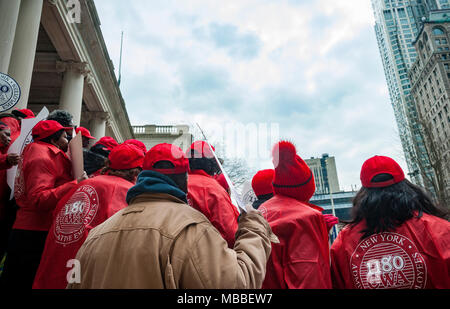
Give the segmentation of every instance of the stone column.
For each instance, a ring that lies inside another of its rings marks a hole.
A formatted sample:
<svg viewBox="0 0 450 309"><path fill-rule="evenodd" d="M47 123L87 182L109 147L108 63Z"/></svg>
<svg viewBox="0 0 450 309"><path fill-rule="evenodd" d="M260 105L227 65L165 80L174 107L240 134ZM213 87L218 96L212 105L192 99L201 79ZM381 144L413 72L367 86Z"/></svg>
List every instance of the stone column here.
<svg viewBox="0 0 450 309"><path fill-rule="evenodd" d="M64 76L60 98L59 109L65 110L73 115L73 121L74 125L79 126L80 122L82 106L83 93L84 87L84 80L89 72L88 68L87 63L71 62L65 62L57 61L57 70L60 72L64 72Z"/></svg>
<svg viewBox="0 0 450 309"><path fill-rule="evenodd" d="M20 8L18 18L8 72L10 76L16 80L21 88L21 97L18 104L14 108L22 109L27 107L35 56L43 3L43 0L21 0Z"/></svg>
<svg viewBox="0 0 450 309"><path fill-rule="evenodd" d="M90 146L91 146L96 143L99 139L105 136L106 130L106 123L109 119L109 114L106 112L89 112L91 119L89 124L91 135L95 137L97 139L92 141Z"/></svg>
<svg viewBox="0 0 450 309"><path fill-rule="evenodd" d="M0 72L6 74L8 73L9 64L13 47L14 39L19 12L20 6L20 0L0 0Z"/></svg>

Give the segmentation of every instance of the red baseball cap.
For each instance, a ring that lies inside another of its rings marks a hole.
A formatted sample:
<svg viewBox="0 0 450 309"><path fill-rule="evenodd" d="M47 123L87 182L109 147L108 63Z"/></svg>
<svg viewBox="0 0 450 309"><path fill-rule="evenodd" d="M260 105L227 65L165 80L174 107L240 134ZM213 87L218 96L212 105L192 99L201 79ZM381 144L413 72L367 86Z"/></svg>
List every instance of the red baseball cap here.
<svg viewBox="0 0 450 309"><path fill-rule="evenodd" d="M108 136L107 136L100 138L100 139L94 146L99 144L104 146L105 148L105 150L111 151L116 147L119 145L117 141L113 138Z"/></svg>
<svg viewBox="0 0 450 309"><path fill-rule="evenodd" d="M273 189L272 184L275 172L273 169L265 169L267 170L262 170L257 172L252 179L251 185L254 192L256 196L259 196L268 194L273 193Z"/></svg>
<svg viewBox="0 0 450 309"><path fill-rule="evenodd" d="M110 153L108 157L110 164L110 168L118 170L123 170L135 168L140 167L142 168L145 156L142 150L134 145L128 144L121 144L113 149Z"/></svg>
<svg viewBox="0 0 450 309"><path fill-rule="evenodd" d="M147 152L147 149L144 143L138 140L134 139L129 139L124 142L124 144L131 144L136 146L141 149L144 153L144 156Z"/></svg>
<svg viewBox="0 0 450 309"><path fill-rule="evenodd" d="M44 120L39 122L33 127L32 132L33 138L36 142L50 136L57 132L61 130L73 130L73 128L64 127L59 123L57 121L51 120Z"/></svg>
<svg viewBox="0 0 450 309"><path fill-rule="evenodd" d="M35 114L29 109L17 109L12 112L12 113L25 119L35 118ZM20 114L15 113L15 112L19 112ZM23 115L20 115L21 114Z"/></svg>
<svg viewBox="0 0 450 309"><path fill-rule="evenodd" d="M83 127L78 127L76 130L76 134L79 134L77 133L81 132L82 136L90 139L96 139L95 137L91 136L90 131L87 129Z"/></svg>
<svg viewBox="0 0 450 309"><path fill-rule="evenodd" d="M367 188L373 188L386 187L395 184L404 180L405 176L403 171L397 162L391 158L384 156L375 156L365 161L362 167L360 177L362 185ZM380 174L388 174L394 178L383 182L372 182L373 177Z"/></svg>
<svg viewBox="0 0 450 309"><path fill-rule="evenodd" d="M204 141L195 141L186 152L186 157L189 158L214 158L214 154L211 152L210 145ZM215 147L211 146L212 150L215 151Z"/></svg>
<svg viewBox="0 0 450 309"><path fill-rule="evenodd" d="M190 171L189 166L189 162L184 153L178 146L170 144L164 143L155 146L149 150L145 157L143 167L144 170L150 170L162 173L163 174L180 174L185 173ZM156 169L153 167L156 163L162 161L166 161L171 162L175 167L171 169Z"/></svg>

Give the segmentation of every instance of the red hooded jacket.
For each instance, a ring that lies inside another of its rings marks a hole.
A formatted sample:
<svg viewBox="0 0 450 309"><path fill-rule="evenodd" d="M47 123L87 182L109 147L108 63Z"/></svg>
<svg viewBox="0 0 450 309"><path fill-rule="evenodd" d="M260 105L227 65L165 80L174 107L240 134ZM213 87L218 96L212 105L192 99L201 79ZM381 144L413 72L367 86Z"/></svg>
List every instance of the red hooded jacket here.
<svg viewBox="0 0 450 309"><path fill-rule="evenodd" d="M276 195L261 205L259 209L270 224L273 232L280 240L280 244L272 244L272 252L266 267L266 276L262 286L263 289L326 289L331 288L330 265L327 227L319 207L314 205L314 208L307 204L292 198L280 195Z"/></svg>
<svg viewBox="0 0 450 309"><path fill-rule="evenodd" d="M200 170L196 170L189 173L188 184L188 201L191 206L204 214L212 224L220 233L225 240L227 241L229 248L233 248L235 240L235 236L238 226L237 220L239 215L237 208L233 205L230 197L223 187L212 177Z"/></svg>
<svg viewBox="0 0 450 309"><path fill-rule="evenodd" d="M352 227L347 225L338 235L331 248L332 275L333 287L343 289L391 289L395 288L420 289L450 289L450 222L424 213L420 218L416 216L404 223L394 231L372 235L362 240L360 231L365 228L365 222L363 221Z"/></svg>
<svg viewBox="0 0 450 309"><path fill-rule="evenodd" d="M48 231L52 222L52 212L61 198L78 183L73 178L71 161L64 152L55 146L42 142L37 141L26 146L24 150L18 166L15 182L14 194L16 202L19 207L13 229L31 230L38 231Z"/></svg>
<svg viewBox="0 0 450 309"><path fill-rule="evenodd" d="M53 223L50 229L37 273L34 281L33 288L38 289L64 289L68 283L66 277L72 265L67 266L68 261L75 258L77 252L86 238L90 230L102 223L118 211L128 206L125 199L129 188L134 184L120 177L105 175L101 175L87 180L79 184L61 199L55 209Z"/></svg>

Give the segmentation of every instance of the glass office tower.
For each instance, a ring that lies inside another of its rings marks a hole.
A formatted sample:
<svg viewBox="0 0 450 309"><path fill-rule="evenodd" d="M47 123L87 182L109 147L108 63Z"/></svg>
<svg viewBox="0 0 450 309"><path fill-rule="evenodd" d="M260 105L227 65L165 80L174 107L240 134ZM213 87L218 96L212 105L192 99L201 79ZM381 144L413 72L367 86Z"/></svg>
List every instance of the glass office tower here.
<svg viewBox="0 0 450 309"><path fill-rule="evenodd" d="M400 138L409 172L409 176L414 183L424 186L433 191L431 183L424 181L423 174L432 175L432 171L423 141L419 131L417 111L410 92L411 84L407 74L417 55L412 43L415 39L422 26L422 21L427 18L430 11L441 9L449 6L448 0L371 0L375 18L375 31L382 61L390 97L398 127Z"/></svg>

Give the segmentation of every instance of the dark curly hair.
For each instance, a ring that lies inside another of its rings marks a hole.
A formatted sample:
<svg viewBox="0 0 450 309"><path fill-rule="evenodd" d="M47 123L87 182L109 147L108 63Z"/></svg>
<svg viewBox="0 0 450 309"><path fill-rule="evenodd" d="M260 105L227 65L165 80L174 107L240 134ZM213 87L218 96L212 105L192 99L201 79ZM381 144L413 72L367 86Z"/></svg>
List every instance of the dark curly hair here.
<svg viewBox="0 0 450 309"><path fill-rule="evenodd" d="M64 127L73 127L74 125L72 119L73 121L73 116L68 112L64 110L55 110L48 115L47 120L52 120L56 121L62 125Z"/></svg>

